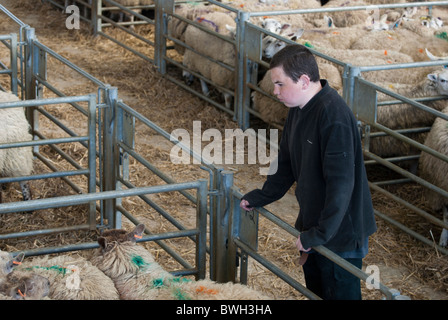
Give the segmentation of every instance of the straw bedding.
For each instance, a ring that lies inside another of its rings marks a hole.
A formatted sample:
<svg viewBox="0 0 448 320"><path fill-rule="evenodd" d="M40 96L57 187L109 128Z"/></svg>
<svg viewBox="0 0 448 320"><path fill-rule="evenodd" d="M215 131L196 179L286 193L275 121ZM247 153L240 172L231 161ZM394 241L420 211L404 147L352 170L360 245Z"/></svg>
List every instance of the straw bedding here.
<svg viewBox="0 0 448 320"><path fill-rule="evenodd" d="M178 128L192 130L193 120L202 120L202 131L212 127L220 130L237 128L236 123L227 115L160 76L152 66L101 37L94 38L85 30L67 30L64 25L65 15L40 2L25 0L8 1L4 5L21 19L35 28L39 40L100 80L118 88L120 99L168 132ZM371 238L369 255L365 258L365 265L378 265L381 271L380 278L383 283L414 299L446 299L448 295L448 270L447 257L410 237L378 218L379 231ZM195 165L172 165L169 156L170 146L154 132L136 121L136 151L144 155L175 180L187 181L199 178L208 178L208 173ZM66 208L42 210L31 215L23 213L0 216L0 233L66 226L83 223L87 220L87 209L84 205ZM293 238L265 219L260 219L259 251L292 276L304 283ZM76 243L96 240L97 232L83 231L0 241L0 249L12 251ZM279 299L303 299L302 296L265 271L263 267L251 261L250 266L249 285L261 290ZM85 94L97 90L50 57L48 77L67 95ZM440 231L402 207L373 192L375 207L427 235L432 233L437 240ZM174 230L170 224L158 218L158 213L144 205L139 198L124 199L122 204L154 233ZM185 200L174 193L149 196L158 201L187 227L192 227L196 210ZM258 174L258 165L229 165L228 169L234 172L235 184L243 193L261 185L265 178ZM61 178L31 182L35 198L47 198L75 193ZM267 207L276 211L288 222L293 223L299 209L291 191L285 198ZM137 185L155 185L163 183L160 179L144 170L135 160L130 158L130 180ZM79 115L70 106L57 106L51 109L56 116L79 132L85 132L85 127ZM389 189L414 203L423 201L421 189L413 184ZM144 245L151 249L156 259L167 268L174 270L181 267L153 242ZM166 241L192 263L195 252L190 239ZM76 144L60 146L81 164L85 165L85 150ZM61 170L69 170L70 166L57 156L46 146L40 149ZM20 201L20 194L14 185L3 191L5 201ZM108 28L106 32L128 43L135 41L118 30ZM43 121L41 128L49 137L58 136L58 129ZM363 287L363 299L381 299L381 294ZM11 27L7 20L0 17L0 34L9 34ZM144 36L153 37L151 27L141 26L135 30ZM386 176L390 174L376 168L369 168L369 176ZM135 42L138 49L151 56L151 49ZM37 160L35 172L49 171ZM82 186L86 185L85 178L75 177L73 181ZM180 71L170 68L168 73L180 76ZM179 59L174 52L170 52L172 59ZM7 83L7 79L0 78L2 86ZM124 227L129 226L128 220L124 219ZM47 89L46 97L52 96Z"/></svg>

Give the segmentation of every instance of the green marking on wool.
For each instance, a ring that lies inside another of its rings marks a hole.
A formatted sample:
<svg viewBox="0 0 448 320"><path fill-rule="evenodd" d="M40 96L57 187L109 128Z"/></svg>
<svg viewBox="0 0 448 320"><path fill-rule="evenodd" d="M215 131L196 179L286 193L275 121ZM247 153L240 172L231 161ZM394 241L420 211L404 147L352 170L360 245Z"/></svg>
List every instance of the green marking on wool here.
<svg viewBox="0 0 448 320"><path fill-rule="evenodd" d="M191 299L187 294L182 292L179 288L176 288L174 292L174 295L177 300L191 300Z"/></svg>
<svg viewBox="0 0 448 320"><path fill-rule="evenodd" d="M152 288L160 288L164 286L168 286L172 283L180 283L189 282L193 280L181 277L176 277L169 279L159 278L152 280ZM166 282L168 281L169 283Z"/></svg>
<svg viewBox="0 0 448 320"><path fill-rule="evenodd" d="M448 36L447 32L441 32L435 35L436 37L441 39L448 40Z"/></svg>
<svg viewBox="0 0 448 320"><path fill-rule="evenodd" d="M55 266L48 267L34 266L25 268L25 270L31 271L33 269L41 269L51 271L49 270L56 271L61 274L64 275L66 274L68 269L67 268L55 265Z"/></svg>
<svg viewBox="0 0 448 320"><path fill-rule="evenodd" d="M140 268L141 267L147 265L148 265L141 256L136 255L132 257L132 261L136 266Z"/></svg>
<svg viewBox="0 0 448 320"><path fill-rule="evenodd" d="M160 287L164 286L164 280L161 278L157 279L154 279L152 282L152 287L155 288L162 288Z"/></svg>
<svg viewBox="0 0 448 320"><path fill-rule="evenodd" d="M188 282L193 281L191 279L180 277L176 277L170 280L173 282L177 282L178 283L183 282L181 283L185 282Z"/></svg>

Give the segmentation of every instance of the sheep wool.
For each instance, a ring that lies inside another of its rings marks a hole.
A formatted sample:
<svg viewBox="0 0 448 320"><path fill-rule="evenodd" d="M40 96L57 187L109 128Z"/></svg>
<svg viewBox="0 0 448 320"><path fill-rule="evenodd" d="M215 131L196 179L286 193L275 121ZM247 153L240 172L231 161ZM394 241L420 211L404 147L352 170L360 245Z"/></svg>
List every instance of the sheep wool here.
<svg viewBox="0 0 448 320"><path fill-rule="evenodd" d="M0 133L0 144L5 143L28 141L32 141L32 136L29 131L30 130L30 126L25 116L24 109L22 108L0 108L0 119L2 119L2 129ZM0 149L0 176L14 177L30 175L33 170L33 155L31 147L18 148ZM0 104L3 102L11 102L20 101L18 97L11 93L0 91ZM25 183L21 183L24 199L29 199L29 188ZM24 187L28 191L28 196L24 190Z"/></svg>
<svg viewBox="0 0 448 320"><path fill-rule="evenodd" d="M37 274L47 278L50 282L50 287L49 298L56 300L118 300L119 296L112 280L94 266L87 260L81 257L73 257L65 255L50 258L48 256L38 257L31 260L26 260L17 270L31 274Z"/></svg>
<svg viewBox="0 0 448 320"><path fill-rule="evenodd" d="M233 44L212 35L199 29L193 25L189 25L186 29L185 34L185 43L194 49L199 53L230 66L235 66L236 52ZM219 87L223 87L233 91L235 87L235 77L234 72L190 50L186 50L183 59L183 64L194 72L200 73L201 75L210 80ZM227 13L219 12L213 12L196 18L196 22L220 34L232 37L231 32L228 27L235 28L236 24L233 17ZM224 92L227 107L230 108L231 100L231 96Z"/></svg>
<svg viewBox="0 0 448 320"><path fill-rule="evenodd" d="M140 299L145 300L227 300L270 299L263 294L244 285L231 283L220 284L207 279L196 281L181 277L176 277L161 267L155 260L150 252L136 243L136 238L141 238L144 230L144 225L140 224L133 230L129 232L117 229L105 231L98 240L100 247L90 261L113 280L120 294L121 299L128 300Z"/></svg>
<svg viewBox="0 0 448 320"><path fill-rule="evenodd" d="M420 177L430 182L441 189L448 190L448 181L444 173L448 171L448 163L437 158L423 151L419 160L419 167ZM441 118L437 117L432 126L425 140L424 145L444 155L448 155L448 122ZM425 189L425 197L433 210L444 210L444 219L446 223L448 220L448 199L429 189ZM441 112L448 116L448 108L446 108ZM447 246L447 235L445 235L444 245Z"/></svg>
<svg viewBox="0 0 448 320"><path fill-rule="evenodd" d="M448 182L445 176L439 173L448 172L448 163L434 157L423 151L420 158L420 176L426 180L430 181L437 186L446 190L448 190ZM428 135L425 140L425 146L429 147L443 154L448 155L448 122L441 118L437 118L434 122ZM437 193L428 191L428 193L424 196L428 199L432 209L439 210L444 206L448 204L448 200L443 197L437 195ZM448 116L448 108L445 108L442 112Z"/></svg>
<svg viewBox="0 0 448 320"><path fill-rule="evenodd" d="M377 123L385 126L391 129L401 129L418 127L431 126L435 119L434 115L408 104L397 104L393 105L378 106L377 114ZM444 70L439 70L435 72L428 74L427 77L418 84L412 87L406 86L393 90L399 94L409 98L417 98L444 95L448 95L448 89L446 83L448 79L448 71ZM377 137L370 140L370 151L383 157L414 154L420 152L408 144L389 136ZM446 102L442 100L437 100L424 103L428 106L436 110L440 111L445 107ZM423 143L427 133L414 133L406 135L418 142ZM390 100L390 97L379 97L378 100Z"/></svg>

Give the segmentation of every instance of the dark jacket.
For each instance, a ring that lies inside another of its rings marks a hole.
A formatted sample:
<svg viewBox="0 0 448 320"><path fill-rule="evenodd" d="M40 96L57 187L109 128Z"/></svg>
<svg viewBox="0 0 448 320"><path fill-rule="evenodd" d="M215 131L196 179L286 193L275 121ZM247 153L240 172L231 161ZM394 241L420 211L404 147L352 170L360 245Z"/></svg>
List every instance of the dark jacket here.
<svg viewBox="0 0 448 320"><path fill-rule="evenodd" d="M339 95L325 80L321 80L323 88L301 109L297 107L290 109L283 131L279 148L277 172L268 176L261 190L256 189L243 196L252 207L264 206L281 198L296 181L297 183L295 194L300 206L300 210L295 226L301 233L301 242L305 248L321 245L338 252L351 251L361 247L368 236L376 231L376 226L370 192L367 181L360 138L356 120L351 110Z"/></svg>

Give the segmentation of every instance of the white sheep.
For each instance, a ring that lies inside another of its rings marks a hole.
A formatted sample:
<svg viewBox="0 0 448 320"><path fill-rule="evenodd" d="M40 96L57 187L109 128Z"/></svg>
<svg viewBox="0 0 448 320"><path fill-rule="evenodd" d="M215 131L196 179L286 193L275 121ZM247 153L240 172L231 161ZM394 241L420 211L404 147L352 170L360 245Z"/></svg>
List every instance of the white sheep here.
<svg viewBox="0 0 448 320"><path fill-rule="evenodd" d="M406 104L396 104L392 105L379 106L377 114L377 123L394 130L401 129L406 129L418 127L431 126L435 120L435 116L416 107ZM427 75L427 78L416 85L410 88L406 86L393 91L408 98L418 98L444 95L448 95L448 70L441 70ZM408 144L392 137L386 136L384 137L377 137L370 140L370 151L381 156L386 157L401 155L405 155L419 152ZM438 100L423 103L426 105L440 111L444 109L446 105L446 100ZM416 133L407 135L418 142L423 143L425 135L425 133ZM379 94L378 101L391 100L391 96L387 97Z"/></svg>
<svg viewBox="0 0 448 320"><path fill-rule="evenodd" d="M4 277L3 281L0 281L0 300L40 300L45 298L48 296L50 289L50 283L48 279L40 275L21 272L16 270L10 273Z"/></svg>
<svg viewBox="0 0 448 320"><path fill-rule="evenodd" d="M50 289L49 298L56 300L118 300L119 296L112 280L103 273L84 258L80 257L74 257L67 255L62 255L51 258L47 256L37 257L33 259L27 260L15 269L25 273L41 275L50 281Z"/></svg>
<svg viewBox="0 0 448 320"><path fill-rule="evenodd" d="M276 38L272 36L267 36L262 39L262 57L267 59L271 59L276 53L286 46L287 43L284 40ZM283 38L287 39L291 41L297 41L301 37L304 32L304 29L300 28L294 31L289 28L281 31L279 35Z"/></svg>
<svg viewBox="0 0 448 320"><path fill-rule="evenodd" d="M212 35L199 29L193 25L189 25L185 31L185 43L198 52L217 61L233 67L235 66L236 54L235 48L233 44ZM233 91L235 87L235 77L234 72L190 50L185 50L183 58L183 64L194 72L198 73L210 80L219 87L222 87ZM228 14L221 12L213 12L196 18L197 22L205 27L218 33L233 38L232 30L236 27L234 19ZM223 92L226 107L231 109L232 99L232 95L224 91ZM208 96L208 89L204 81L201 81L203 93ZM185 70L182 75L191 81L191 74Z"/></svg>
<svg viewBox="0 0 448 320"><path fill-rule="evenodd" d="M4 143L8 143L28 141L32 141L32 136L30 133L30 126L25 116L24 108L0 108L0 118L2 122L2 128L0 132L0 144ZM0 176L5 177L17 177L31 175L33 168L33 155L31 147L16 148L0 149ZM8 92L4 92L0 90L0 107L2 102L11 102L20 101L16 95ZM31 189L27 181L21 181L20 184L22 190L23 200L31 200ZM0 190L0 203L2 199Z"/></svg>
<svg viewBox="0 0 448 320"><path fill-rule="evenodd" d="M144 225L140 224L133 230L129 232L121 229L107 230L98 239L100 248L90 261L113 280L120 294L121 299L128 300L174 300L249 300L269 299L263 294L244 285L231 283L220 284L207 279L196 281L181 277L176 277L162 268L155 260L152 254L142 246L136 244L136 238L141 238L144 231Z"/></svg>
<svg viewBox="0 0 448 320"><path fill-rule="evenodd" d="M333 12L331 13L333 20L334 24L338 27L347 27L357 25L365 25L367 18L373 14L367 10L353 10L351 11L347 11ZM324 8L328 8L358 6L368 6L368 4L361 0L331 0L321 7ZM318 19L322 19L325 13L316 13L308 18Z"/></svg>
<svg viewBox="0 0 448 320"><path fill-rule="evenodd" d="M419 161L419 173L420 177L440 188L448 191L448 181L445 174L448 170L448 163L425 152L422 152ZM430 131L427 136L424 145L444 155L448 155L448 122L441 118L437 117L432 126ZM437 193L428 189L425 189L425 197L432 209L436 211L442 210L443 218L444 223L448 223L448 199ZM448 230L443 228L439 241L439 245L445 247L448 245ZM446 115L448 115L448 107L441 111Z"/></svg>
<svg viewBox="0 0 448 320"><path fill-rule="evenodd" d="M218 9L213 10L208 6L204 4L192 4L186 3L184 4L180 4L175 7L175 14L179 15L189 20L194 21L196 20L196 18L202 15L211 13ZM172 37L185 43L185 31L189 24L179 19L172 17L168 21L168 34ZM179 54L183 54L185 51L185 47L184 47L175 43L174 48Z"/></svg>

